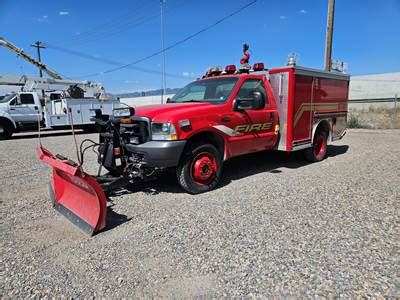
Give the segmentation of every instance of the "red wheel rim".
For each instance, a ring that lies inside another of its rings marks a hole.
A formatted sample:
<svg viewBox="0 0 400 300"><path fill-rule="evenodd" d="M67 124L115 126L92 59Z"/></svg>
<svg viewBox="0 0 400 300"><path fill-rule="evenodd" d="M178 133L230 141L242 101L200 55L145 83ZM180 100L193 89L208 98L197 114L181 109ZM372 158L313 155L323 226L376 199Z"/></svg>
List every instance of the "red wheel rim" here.
<svg viewBox="0 0 400 300"><path fill-rule="evenodd" d="M315 156L319 159L323 157L325 152L326 147L326 143L325 139L322 135L318 135L320 136L317 136L314 143L315 143L314 152Z"/></svg>
<svg viewBox="0 0 400 300"><path fill-rule="evenodd" d="M216 175L217 167L217 163L214 155L208 152L204 152L197 155L193 160L191 170L192 179L199 185L206 185L212 182Z"/></svg>

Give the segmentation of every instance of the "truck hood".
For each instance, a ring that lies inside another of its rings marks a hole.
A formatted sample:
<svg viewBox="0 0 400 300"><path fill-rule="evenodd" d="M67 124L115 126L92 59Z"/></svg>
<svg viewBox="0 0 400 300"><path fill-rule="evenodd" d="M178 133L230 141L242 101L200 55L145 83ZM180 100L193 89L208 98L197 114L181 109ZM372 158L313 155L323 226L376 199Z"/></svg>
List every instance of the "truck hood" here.
<svg viewBox="0 0 400 300"><path fill-rule="evenodd" d="M200 114L207 111L211 110L215 110L219 106L208 103L192 102L190 103L173 103L153 105L142 106L135 108L135 116L147 117L155 121L162 121L166 122L169 121L173 121L177 119L184 119L194 114Z"/></svg>

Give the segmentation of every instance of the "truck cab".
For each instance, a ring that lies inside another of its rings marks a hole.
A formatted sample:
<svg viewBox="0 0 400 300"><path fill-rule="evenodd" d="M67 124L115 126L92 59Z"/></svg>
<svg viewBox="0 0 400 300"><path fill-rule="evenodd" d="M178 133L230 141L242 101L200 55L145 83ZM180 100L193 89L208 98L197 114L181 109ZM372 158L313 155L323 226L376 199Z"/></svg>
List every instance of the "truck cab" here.
<svg viewBox="0 0 400 300"><path fill-rule="evenodd" d="M0 100L0 139L8 138L16 131L23 128L32 128L37 127L38 121L38 115L41 122L42 120L42 109L39 97L38 97L37 93L25 92L18 93L13 93L6 96Z"/></svg>
<svg viewBox="0 0 400 300"><path fill-rule="evenodd" d="M274 93L269 83L267 73L264 69L264 64L255 65L252 72L237 71L234 65L226 67L224 73L221 68L211 68L203 78L194 81L186 86L164 104L137 107L135 113L130 115L129 109L125 108L117 109L110 119L118 121L119 131L115 136L120 137L120 144L123 150L115 153L124 153L117 159L123 163L116 165L113 151L105 150L115 146L110 146L103 139L100 154L103 150L101 163L109 170L116 174L120 170L131 173L127 177L144 177L167 168L175 168L178 181L185 190L195 194L213 189L217 184L221 176L223 162L233 157L274 148L279 138L279 118Z"/></svg>

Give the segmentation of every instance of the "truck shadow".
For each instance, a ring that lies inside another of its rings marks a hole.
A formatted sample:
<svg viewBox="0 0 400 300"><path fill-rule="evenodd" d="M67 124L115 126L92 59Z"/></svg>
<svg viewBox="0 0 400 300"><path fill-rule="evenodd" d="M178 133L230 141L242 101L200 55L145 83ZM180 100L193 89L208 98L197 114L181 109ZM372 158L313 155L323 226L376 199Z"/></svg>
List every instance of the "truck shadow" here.
<svg viewBox="0 0 400 300"><path fill-rule="evenodd" d="M303 167L312 163L305 160L301 151L289 153L278 151L265 151L234 158L226 162L224 166L223 176L219 185L219 188L227 185L235 180L261 173L282 173L284 168L295 169ZM328 154L327 159L346 153L349 149L349 145L328 145Z"/></svg>
<svg viewBox="0 0 400 300"><path fill-rule="evenodd" d="M222 179L217 189L227 185L233 181L261 173L281 173L285 171L282 168L296 169L311 164L303 158L302 153L297 152L291 153L272 151L266 151L247 155L231 159L225 163L223 173ZM154 180L137 185L128 187L114 192L109 196L112 198L127 194L131 194L137 192L143 192L150 195L155 195L161 193L186 193L179 185L176 179L174 169L159 175L155 180ZM110 203L107 208L106 228L101 231L104 232L110 230L131 220L132 218L122 214L117 213L113 209L114 204L112 199L108 198L106 201ZM328 145L328 159L345 153L349 150L349 145Z"/></svg>
<svg viewBox="0 0 400 300"><path fill-rule="evenodd" d="M305 160L301 152L288 153L279 151L265 151L237 157L227 161L224 166L221 182L218 186L217 189L227 185L234 181L257 174L266 172L273 173L283 173L285 168L295 169L303 167L312 163ZM162 174L161 174L154 180L143 183L139 186L128 188L120 192L120 195L137 192L143 192L147 194L153 195L161 193L186 193L179 185L176 179L174 169ZM349 149L349 145L328 145L328 155L327 159L346 153Z"/></svg>

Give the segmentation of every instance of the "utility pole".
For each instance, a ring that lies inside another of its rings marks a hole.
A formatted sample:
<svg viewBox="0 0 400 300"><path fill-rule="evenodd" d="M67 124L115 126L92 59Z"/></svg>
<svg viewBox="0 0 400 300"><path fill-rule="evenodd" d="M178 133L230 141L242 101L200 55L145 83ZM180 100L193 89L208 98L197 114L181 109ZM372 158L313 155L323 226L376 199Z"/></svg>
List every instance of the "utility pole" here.
<svg viewBox="0 0 400 300"><path fill-rule="evenodd" d="M332 46L333 33L334 21L334 14L335 0L327 0L329 1L328 5L327 24L326 38L325 53L325 71L331 71L331 66Z"/></svg>
<svg viewBox="0 0 400 300"><path fill-rule="evenodd" d="M46 47L44 46L43 45L40 41L36 41L35 44L31 45L31 47L37 48L37 51L38 61L41 62L40 49L42 49ZM40 67L39 69L40 77L43 77L42 69Z"/></svg>
<svg viewBox="0 0 400 300"><path fill-rule="evenodd" d="M161 100L161 104L165 103L164 102L164 96L166 93L166 65L165 61L166 61L165 57L164 44L164 28L163 11L164 5L166 0L160 0L160 4L161 28L161 46L163 59L163 63L162 82L162 87Z"/></svg>

